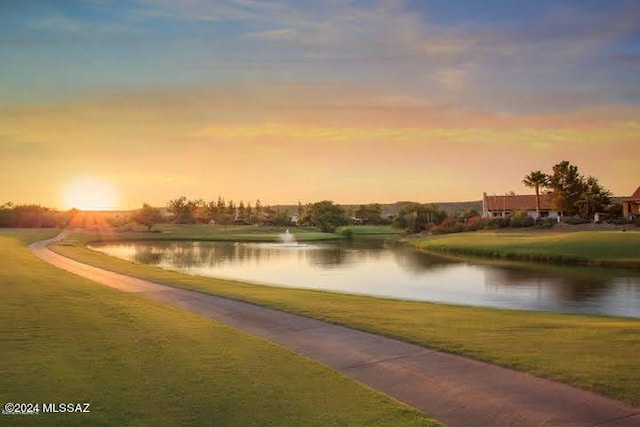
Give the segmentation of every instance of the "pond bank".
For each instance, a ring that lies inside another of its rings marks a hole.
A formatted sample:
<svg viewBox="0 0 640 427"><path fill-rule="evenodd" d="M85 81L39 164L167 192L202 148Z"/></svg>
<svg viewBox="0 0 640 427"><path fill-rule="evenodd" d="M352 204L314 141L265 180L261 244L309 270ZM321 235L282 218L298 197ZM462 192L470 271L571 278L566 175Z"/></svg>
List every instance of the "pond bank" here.
<svg viewBox="0 0 640 427"><path fill-rule="evenodd" d="M574 231L570 232L548 231L526 231L518 232L510 231L506 232L483 231L422 237L408 240L409 244L428 252L514 261L620 268L640 269L640 231Z"/></svg>

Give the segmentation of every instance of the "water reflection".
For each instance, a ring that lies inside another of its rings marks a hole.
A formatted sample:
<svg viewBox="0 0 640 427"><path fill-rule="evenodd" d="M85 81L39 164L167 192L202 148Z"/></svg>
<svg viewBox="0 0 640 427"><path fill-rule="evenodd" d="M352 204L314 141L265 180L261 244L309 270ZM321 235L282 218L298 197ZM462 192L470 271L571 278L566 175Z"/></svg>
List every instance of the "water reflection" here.
<svg viewBox="0 0 640 427"><path fill-rule="evenodd" d="M102 245L93 248L112 255L137 262L200 275L230 278L300 288L312 288L398 298L508 308L616 315L640 317L640 272L577 267L557 267L523 264L501 267L472 264L436 257L404 246L392 245L376 240L340 243L298 244L237 243L231 242L143 242Z"/></svg>
<svg viewBox="0 0 640 427"><path fill-rule="evenodd" d="M391 252L396 263L400 266L407 272L417 276L439 269L443 269L462 263L458 261L455 261L445 258L434 256L424 252L417 251L408 247L402 246L396 246Z"/></svg>
<svg viewBox="0 0 640 427"><path fill-rule="evenodd" d="M596 274L583 274L583 271L563 270L559 268L549 267L545 270L510 267L487 268L485 274L485 285L490 288L498 289L506 287L520 287L545 289L550 288L558 299L578 302L583 301L606 292L613 284L609 277Z"/></svg>

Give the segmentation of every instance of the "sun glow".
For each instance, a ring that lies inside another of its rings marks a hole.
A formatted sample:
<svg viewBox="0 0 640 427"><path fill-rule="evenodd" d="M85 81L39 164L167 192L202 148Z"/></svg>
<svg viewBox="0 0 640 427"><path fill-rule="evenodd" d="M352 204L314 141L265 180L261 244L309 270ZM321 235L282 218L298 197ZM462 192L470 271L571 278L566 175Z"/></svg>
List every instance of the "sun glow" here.
<svg viewBox="0 0 640 427"><path fill-rule="evenodd" d="M68 209L73 208L92 211L101 210L112 210L116 208L117 200L115 189L108 183L98 178L92 177L81 177L71 182L63 188L62 197L63 206Z"/></svg>

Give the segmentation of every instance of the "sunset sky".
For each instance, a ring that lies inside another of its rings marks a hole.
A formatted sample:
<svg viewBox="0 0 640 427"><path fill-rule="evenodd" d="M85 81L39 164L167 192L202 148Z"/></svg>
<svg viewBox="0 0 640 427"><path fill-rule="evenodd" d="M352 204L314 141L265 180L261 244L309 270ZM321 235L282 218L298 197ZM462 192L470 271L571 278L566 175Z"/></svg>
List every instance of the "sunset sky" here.
<svg viewBox="0 0 640 427"><path fill-rule="evenodd" d="M549 171L558 161L569 160L586 175L594 175L616 195L630 195L640 184L640 4L637 0L519 1L384 0L380 1L318 0L265 1L249 0L87 0L79 1L0 0L0 202L35 203L57 208L70 208L64 192L80 180L92 179L111 186L115 194L114 208L137 208L144 202L159 206L176 197L254 201L258 198L269 204L307 202L329 199L341 203L478 200L487 193L531 192L520 184L524 175L533 170Z"/></svg>

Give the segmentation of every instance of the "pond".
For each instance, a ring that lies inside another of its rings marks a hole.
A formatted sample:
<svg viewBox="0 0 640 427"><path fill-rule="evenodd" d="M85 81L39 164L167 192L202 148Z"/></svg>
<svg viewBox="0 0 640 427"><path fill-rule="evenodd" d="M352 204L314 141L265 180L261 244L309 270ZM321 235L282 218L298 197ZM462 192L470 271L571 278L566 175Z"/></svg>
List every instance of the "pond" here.
<svg viewBox="0 0 640 427"><path fill-rule="evenodd" d="M430 255L408 247L376 240L299 244L217 242L135 242L92 245L92 249L134 262L153 265L194 275L227 278L285 287L304 288L403 299L501 308L610 315L640 318L640 272L632 270L616 270L582 267L566 267L520 264L507 267L454 261Z"/></svg>

